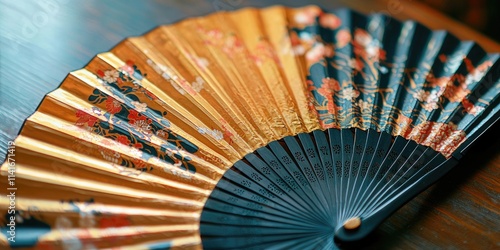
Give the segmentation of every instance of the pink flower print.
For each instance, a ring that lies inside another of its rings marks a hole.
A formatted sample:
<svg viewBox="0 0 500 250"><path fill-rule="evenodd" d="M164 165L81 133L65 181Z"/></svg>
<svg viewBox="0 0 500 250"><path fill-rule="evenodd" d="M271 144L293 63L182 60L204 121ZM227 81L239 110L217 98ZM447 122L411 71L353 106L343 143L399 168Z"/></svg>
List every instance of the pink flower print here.
<svg viewBox="0 0 500 250"><path fill-rule="evenodd" d="M335 15L327 13L323 14L322 14L319 19L319 24L323 27L332 29L336 29L340 26L342 22L340 18L339 18Z"/></svg>
<svg viewBox="0 0 500 250"><path fill-rule="evenodd" d="M438 105L436 102L433 102L429 103L423 104L423 108L428 111L432 111L440 107Z"/></svg>
<svg viewBox="0 0 500 250"><path fill-rule="evenodd" d="M358 29L355 30L354 37L354 41L360 45L364 47L368 47L372 42L373 40L370 34L366 31L358 28Z"/></svg>
<svg viewBox="0 0 500 250"><path fill-rule="evenodd" d="M306 59L310 65L318 62L322 59L324 54L325 54L325 47L323 44L319 43L315 45L314 46L314 47L306 53Z"/></svg>
<svg viewBox="0 0 500 250"><path fill-rule="evenodd" d="M297 12L294 16L294 20L297 24L309 26L309 25L313 25L316 21L316 17L320 15L321 11L322 10L317 7L311 6L312 7L307 7Z"/></svg>
<svg viewBox="0 0 500 250"><path fill-rule="evenodd" d="M122 66L120 69L125 72L130 76L132 76L134 73L133 63L131 62L133 64L128 64L128 63Z"/></svg>
<svg viewBox="0 0 500 250"><path fill-rule="evenodd" d="M343 94L343 98L349 100L354 99L352 98L357 98L359 96L360 92L352 88L346 88L342 90Z"/></svg>

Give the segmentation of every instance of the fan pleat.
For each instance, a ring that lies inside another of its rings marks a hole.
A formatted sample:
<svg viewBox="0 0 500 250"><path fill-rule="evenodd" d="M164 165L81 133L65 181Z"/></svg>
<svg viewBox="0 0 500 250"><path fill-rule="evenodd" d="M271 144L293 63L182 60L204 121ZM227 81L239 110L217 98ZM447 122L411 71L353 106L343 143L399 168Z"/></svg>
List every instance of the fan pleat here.
<svg viewBox="0 0 500 250"><path fill-rule="evenodd" d="M123 175L118 169L108 162L98 159L83 156L79 154L44 142L22 137L23 141L20 141L19 146L28 149L19 155L30 158L29 163L34 165L38 162L50 162L50 164L44 165L40 164L40 170L52 171L58 168L66 167L64 176L93 180L98 182L100 181L118 186L124 184L128 187L139 190L152 191L158 191L159 187L167 190L160 192L163 194L167 194L200 200L209 192L199 187L184 184L164 178L159 177L149 173L133 174L133 172L129 175ZM68 159L73 159L70 164L64 162Z"/></svg>
<svg viewBox="0 0 500 250"><path fill-rule="evenodd" d="M188 89L183 91L189 94L191 92L200 103L204 106L210 106L215 105L214 108L219 111L224 118L223 123L226 122L232 127L236 128L241 127L241 135L245 135L244 139L253 146L261 146L264 144L263 135L260 131L255 129L258 126L251 120L247 110L240 110L236 104L242 100L234 89L230 81L221 74L222 70L214 65L217 61L210 57L204 50L196 51L180 38L182 38L180 34L174 33L176 31L165 27L151 33L152 36L162 35L172 43L166 48L164 43L157 46L153 41L149 41L158 48L161 54L165 54L165 49L177 51L177 60L168 58L172 63L176 63L174 68L183 65L190 70L191 77L198 76L204 81L203 88L207 91L201 91L198 93L189 88L187 83L196 81L196 79L190 79L182 75L173 74L171 78L181 86ZM205 60L211 63L207 66L203 63L191 62L189 55L196 56L195 60ZM200 47L205 48L206 46L202 41L198 41ZM193 36L190 40L200 39ZM147 34L145 38L150 38ZM221 113L220 110L226 111ZM238 139L237 136L234 140Z"/></svg>
<svg viewBox="0 0 500 250"><path fill-rule="evenodd" d="M199 131L208 131L204 133L219 141L228 143L227 147L232 147L236 149L240 155L247 153L252 145L250 141L235 136L230 137L225 134L214 134L207 130L207 128L216 128L220 131L227 131L226 134L239 135L243 135L245 130L248 130L243 123L237 124L233 117L229 116L230 113L218 112L225 109L220 104L210 99L205 99L205 96L193 89L189 89L186 84L186 81L195 82L204 88L207 88L205 81L202 77L191 79L187 77L189 68L185 68L178 58L164 53L172 53L168 47L164 51L154 44L151 44L143 38L134 38L124 43L124 46L118 46L113 50L116 55L121 57L130 58L128 50L132 47L135 50L141 51L145 55L140 58L131 58L136 61L145 69L149 69L148 75L163 94L168 96L166 104L172 105L172 112L181 119L185 119L191 121L199 119L200 123L196 123L195 128ZM183 115L187 111L197 115ZM232 157L238 157L238 155L229 155ZM176 65L175 69L172 65ZM182 78L186 75L185 79Z"/></svg>
<svg viewBox="0 0 500 250"><path fill-rule="evenodd" d="M172 140L173 142L166 141L155 135L150 133L141 131L142 129L131 125L129 121L118 118L111 123L102 114L105 107L98 108L98 105L92 106L88 103L83 101L77 97L61 88L51 93L45 101L45 102L53 104L54 108L41 108L40 112L46 112L53 116L64 115L73 119L73 124L84 123L98 123L103 127L108 128L108 132L100 131L90 131L96 133L102 133L103 137L114 139L127 146L141 142L142 148L135 152L141 155L145 154L149 154L147 158L149 158L161 151L163 152L167 151L171 154L159 159L171 164L180 164L184 163L183 167L187 168L191 171L192 166L205 166L200 169L200 174L213 178L222 172L221 167L215 166L198 157L183 150L178 150L179 145L176 140ZM64 103L60 102L61 99L68 99ZM100 137L94 137L94 140L100 140ZM138 117L143 116L136 112ZM70 125L68 129L75 128ZM129 134L134 135L133 137L127 136ZM171 128L176 129L172 124ZM100 106L105 105L102 102ZM80 110L88 110L86 112Z"/></svg>
<svg viewBox="0 0 500 250"><path fill-rule="evenodd" d="M198 187L209 186L215 185L215 181L202 175L192 175L167 162L158 160L154 162L149 163L136 155L141 153L136 149L132 149L122 144L109 139L93 140L95 136L87 130L72 128L72 123L68 123L55 117L49 116L39 112L34 115L27 120L27 124L36 124L36 126L27 126L25 136L29 136L32 141L37 140L36 143L41 143L41 139L45 138L40 137L42 130L45 135L50 134L49 140L43 140L49 145L67 149L67 154L75 155L74 160L82 158L86 158L90 157L94 160L99 160L107 164L109 168L126 178L129 176L138 176L142 174L148 169L148 165L154 165L157 171L147 173L169 181L169 180L186 185L194 185ZM52 170L58 172L66 172L63 162L67 161L66 157L60 160L61 163L55 162ZM118 161L119 157L126 162L132 162L136 164L138 168L132 169L120 165ZM112 146L113 150L105 148ZM33 150L30 146L28 150Z"/></svg>
<svg viewBox="0 0 500 250"><path fill-rule="evenodd" d="M235 61L244 60L242 55L243 51L243 47L234 35L221 32L218 28L209 22L200 20L200 22L187 23L175 30L175 36L186 35L182 43L190 45L193 55L205 58L211 63L208 67L209 71L216 78L208 84L218 87L214 90L214 94L224 95L225 103L224 107L231 107L239 111L245 119L240 121L253 125L253 130L259 134L261 138L265 141L271 138L276 139L276 134L272 128L273 122L265 119L262 117L269 112L263 110L265 106L260 102L256 102L255 97L260 95L251 95L249 87L242 82ZM217 45L213 46L206 46L213 39L217 40L222 35L228 45L220 49ZM185 34L189 30L197 30L194 37L192 32ZM200 30L200 26L205 28ZM187 44L184 40L188 40ZM223 49L227 49L225 53Z"/></svg>
<svg viewBox="0 0 500 250"><path fill-rule="evenodd" d="M126 227L101 229L65 229L54 231L44 236L40 239L45 243L41 247L49 246L60 242L59 249L65 249L72 248L83 249L91 247L99 248L103 249L108 248L132 246L141 243L160 241L168 241L172 245L176 245L180 247L186 246L193 247L200 243L196 235L196 228L191 225L187 226L182 225L178 226L167 225L169 226ZM143 244L144 249L150 249L148 244Z"/></svg>

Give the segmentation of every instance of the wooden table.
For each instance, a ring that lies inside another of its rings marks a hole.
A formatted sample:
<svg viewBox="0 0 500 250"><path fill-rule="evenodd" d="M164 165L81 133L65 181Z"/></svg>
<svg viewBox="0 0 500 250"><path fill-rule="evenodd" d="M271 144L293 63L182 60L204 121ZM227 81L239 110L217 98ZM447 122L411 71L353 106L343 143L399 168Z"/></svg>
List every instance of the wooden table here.
<svg viewBox="0 0 500 250"><path fill-rule="evenodd" d="M232 10L247 6L265 6L273 4L283 4L291 6L299 6L310 3L329 9L341 6L348 6L365 13L382 11L401 19L412 18L434 29L447 29L462 39L476 40L489 52L500 52L500 45L431 9L409 0L301 1L279 1L221 0L200 1L190 0L176 1L90 0L84 1L56 0L34 1L0 1L0 163L4 158L7 142L15 138L23 122L37 107L44 95L58 86L68 72L81 68L97 53L106 51L126 37L141 35L158 25L171 23L189 16L198 16L218 10ZM392 216L370 237L360 247L401 249L416 248L485 249L500 248L499 182L500 152L499 127L497 123L495 131L491 130L471 149L458 166L440 181L410 202Z"/></svg>

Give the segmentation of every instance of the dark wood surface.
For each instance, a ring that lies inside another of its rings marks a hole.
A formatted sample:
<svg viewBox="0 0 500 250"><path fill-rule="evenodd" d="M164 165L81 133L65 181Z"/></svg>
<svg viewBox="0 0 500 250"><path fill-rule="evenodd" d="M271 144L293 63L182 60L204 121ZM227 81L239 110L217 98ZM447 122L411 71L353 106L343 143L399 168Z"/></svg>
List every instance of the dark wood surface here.
<svg viewBox="0 0 500 250"><path fill-rule="evenodd" d="M7 142L15 138L25 119L34 112L44 95L57 87L69 72L83 67L95 54L109 50L125 37L140 35L161 24L167 24L192 16L198 16L218 10L232 10L247 6L264 6L278 4L297 6L312 3L328 9L346 5L362 12L383 11L399 18L413 18L433 28L448 29L463 39L477 40L489 51L500 51L500 45L477 33L429 9L409 0L371 1L362 0L350 1L284 1L217 0L201 1L188 0L178 1L91 0L81 1L59 0L17 1L0 0L0 163L4 160ZM491 130L472 148L457 167L437 183L414 199L397 212L363 243L362 248L421 249L445 248L452 249L491 249L500 248L499 181L500 157L500 147L499 132ZM498 123L493 129L499 129Z"/></svg>

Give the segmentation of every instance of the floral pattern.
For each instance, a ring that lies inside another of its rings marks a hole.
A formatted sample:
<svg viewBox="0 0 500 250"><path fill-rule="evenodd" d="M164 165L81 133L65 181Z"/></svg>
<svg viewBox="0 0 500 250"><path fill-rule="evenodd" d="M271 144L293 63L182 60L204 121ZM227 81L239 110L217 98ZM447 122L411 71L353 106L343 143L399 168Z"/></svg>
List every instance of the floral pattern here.
<svg viewBox="0 0 500 250"><path fill-rule="evenodd" d="M231 58L233 58L235 54L238 54L244 51L244 45L240 38L234 34L230 33L226 33L218 29L206 29L202 27L198 27L198 32L204 35L203 41L207 45L218 47L228 56Z"/></svg>
<svg viewBox="0 0 500 250"><path fill-rule="evenodd" d="M419 39L410 40L411 36L425 36L427 31L421 30L410 22L403 24L391 21L386 27L373 25L384 21L382 15L368 18L346 10L340 10L333 13L326 13L315 7L308 7L294 13L288 35L295 55L304 57L309 70L306 86L309 92L309 107L317 113L323 128L345 128L356 127L364 129L370 128L390 133L395 136L400 135L432 148L449 157L467 137L465 123L453 123L452 121L468 120L481 114L492 99L492 95L481 101L473 97L478 95L477 90L497 57L491 56L469 58L464 50L451 53L444 48L430 48L436 43L414 42ZM411 44L411 49L428 57L419 61L409 60L408 55ZM384 30L392 29L395 35L389 39L382 36ZM435 37L443 43L446 37ZM398 37L396 31L401 32Z"/></svg>
<svg viewBox="0 0 500 250"><path fill-rule="evenodd" d="M196 173L196 167L190 163L191 159L186 153L195 153L198 149L195 145L170 130L170 122L165 118L166 112L163 113L148 106L147 103L141 102L141 98L156 100L156 96L142 86L140 82L145 75L130 61L117 70L98 71L98 76L106 88L114 94L113 97L97 89L87 99L95 105L102 104L106 107L102 110L95 106L93 114L79 109L76 113L77 120L74 124L105 138L111 139L121 144L132 148L136 158L127 161L111 150L101 147L101 154L103 158L111 162L118 163L119 165L144 171L154 171L153 165L145 163L153 156L189 172ZM161 146L152 143L152 136L164 142Z"/></svg>

